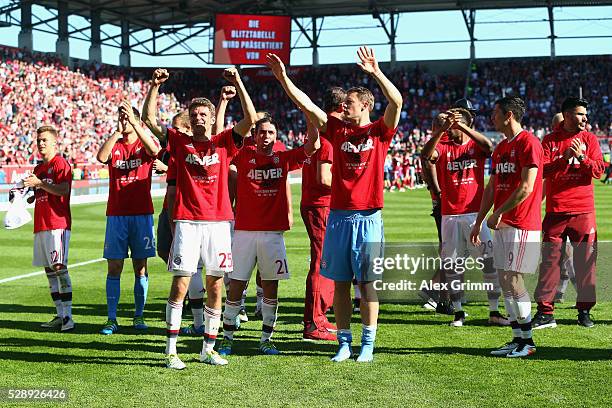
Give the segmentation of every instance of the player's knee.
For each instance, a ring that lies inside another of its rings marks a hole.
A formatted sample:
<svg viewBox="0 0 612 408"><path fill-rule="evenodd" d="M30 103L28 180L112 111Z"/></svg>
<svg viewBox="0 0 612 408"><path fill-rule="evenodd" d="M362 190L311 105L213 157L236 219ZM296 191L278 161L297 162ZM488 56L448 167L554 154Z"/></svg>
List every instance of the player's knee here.
<svg viewBox="0 0 612 408"><path fill-rule="evenodd" d="M108 263L108 275L113 277L117 277L121 275L123 267L123 261L115 260L109 260Z"/></svg>
<svg viewBox="0 0 612 408"><path fill-rule="evenodd" d="M135 275L139 277L144 276L146 275L147 269L147 259L133 259L132 262Z"/></svg>

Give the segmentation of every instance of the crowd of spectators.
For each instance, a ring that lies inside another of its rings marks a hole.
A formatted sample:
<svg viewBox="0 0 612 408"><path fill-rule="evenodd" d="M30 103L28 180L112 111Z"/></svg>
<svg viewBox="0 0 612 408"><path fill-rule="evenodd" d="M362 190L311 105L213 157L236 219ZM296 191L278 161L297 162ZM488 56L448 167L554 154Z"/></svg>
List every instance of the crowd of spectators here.
<svg viewBox="0 0 612 408"><path fill-rule="evenodd" d="M58 128L60 135L60 151L71 163L85 167L95 161L96 152L105 139L115 129L119 102L126 97L135 106L140 108L147 90L152 68L128 69L105 65L84 65L70 69L64 66L51 54L29 54L14 48L0 46L0 166L7 164L33 164L38 160L34 141L35 129L42 124L50 124ZM583 97L591 102L589 119L592 131L599 135L610 135L612 106L609 97L609 82L607 77L612 56L557 58L526 59L519 62L501 60L474 64L471 68L467 95L477 109L476 128L481 131L492 131L489 116L495 101L502 95L518 95L525 99L528 109L523 122L526 127L540 137L549 132L549 122L565 96L578 94L581 86ZM454 101L463 97L466 82L465 75L434 75L418 67L393 69L388 75L401 91L404 102L398 131L392 141L388 158L390 173L396 184L390 183L389 190L419 187L420 150L429 137L432 117L451 107ZM279 122L279 138L290 148L303 143L306 126L304 115L296 109L277 82L263 69L252 69L243 72L243 79L257 109L267 111ZM195 96L207 96L216 104L220 87L225 84L220 70L175 69L162 89L159 105L161 119L167 122ZM382 116L385 106L384 97L372 79L350 64L318 67L291 67L291 77L321 107L323 91L331 86L364 86L374 91L375 101L373 117ZM225 124L230 125L240 117L240 104L237 100L229 105Z"/></svg>

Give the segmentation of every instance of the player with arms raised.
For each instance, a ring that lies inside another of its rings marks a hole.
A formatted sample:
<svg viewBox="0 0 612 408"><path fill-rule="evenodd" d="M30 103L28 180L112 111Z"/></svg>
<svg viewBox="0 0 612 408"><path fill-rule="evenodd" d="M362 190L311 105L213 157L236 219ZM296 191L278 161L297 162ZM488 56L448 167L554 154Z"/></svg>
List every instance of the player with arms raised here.
<svg viewBox="0 0 612 408"><path fill-rule="evenodd" d="M422 157L436 164L438 181L443 192L441 196L441 255L442 260L462 258L468 251L474 259L481 258L484 265L483 272L485 282L493 284L493 289L488 291L489 311L489 323L507 326L509 322L498 312L498 301L500 294L497 272L493 266L492 249L492 235L487 227L482 228L480 235L481 245L477 248L470 243L470 236L480 205L484 189L484 167L486 158L490 156L493 149L491 140L472 128L472 116L468 110L460 108L454 108L445 113L443 126L434 130L432 138L425 145L421 153ZM451 289L451 298L455 312L455 318L450 324L454 327L464 326L465 313L462 309L461 299L463 291ZM453 270L445 270L446 282L463 279L463 275ZM449 135L449 140L439 141L445 132Z"/></svg>
<svg viewBox="0 0 612 408"><path fill-rule="evenodd" d="M245 147L234 160L237 170L236 221L232 249L234 257L234 270L230 275L231 279L224 314L224 338L219 347L219 353L223 355L231 354L236 320L241 307L240 303L244 289L251 277L253 268L257 265L261 275L261 285L263 290L262 309L262 333L259 348L263 354L275 355L280 353L271 340L277 317L279 280L288 279L289 275L283 232L290 229L288 216L289 212L286 189L288 173L301 167L304 160L320 147L318 131L310 125L307 143L303 147L281 152L274 152L273 148L277 135L277 124L268 116L257 121L255 129L255 148Z"/></svg>
<svg viewBox="0 0 612 408"><path fill-rule="evenodd" d="M215 122L215 107L207 98L197 98L191 101L189 109L192 137L173 129L163 132L157 121L157 97L160 85L168 79L168 71L161 69L155 70L148 95L145 101L145 123L162 140L167 138L170 152L175 160L177 176L176 197L173 214L175 233L168 268L174 275L166 310L167 333L166 366L173 369L183 369L186 365L177 357L176 347L177 337L180 329L183 300L187 292L191 275L195 275L200 259L206 269L206 285L207 299L204 311L205 328L201 361L213 365L226 365L227 361L219 356L214 347L221 319L221 304L224 273L233 270L230 231L230 221L233 217L228 190L228 174L229 164L256 120L257 114L236 68L227 68L223 75L237 90L245 117L233 127L213 136L212 129Z"/></svg>
<svg viewBox="0 0 612 408"><path fill-rule="evenodd" d="M402 104L402 95L380 69L372 49L361 47L358 51L358 66L378 83L388 102L383 117L371 123L370 114L374 107L374 98L371 91L362 87L347 89L347 97L344 103L344 121L328 115L313 103L309 97L296 87L288 77L284 65L275 54L268 54L268 64L288 95L328 139L333 146L332 191L329 218L324 241L321 265L321 274L335 281L334 308L338 333L339 350L331 361L340 362L352 357L350 321L352 312L350 290L353 277L357 278L362 294L360 308L363 327L361 350L357 362L372 362L377 325L379 305L373 282L377 277L371 271L371 258L382 256L383 234L382 216L384 180L384 162L391 141L399 121Z"/></svg>
<svg viewBox="0 0 612 408"><path fill-rule="evenodd" d="M148 328L143 318L144 307L146 303L148 288L147 258L155 256L155 246L153 228L153 215L154 210L150 193L151 185L152 167L160 148L155 139L141 127L139 113L128 101L123 101L119 108L118 129L104 142L97 155L98 161L109 165L109 195L106 213L107 217L104 254L108 264L108 272L106 282L107 308L108 318L100 333L108 336L118 331L117 312L120 294L120 279L125 259L128 255L129 248L135 276L134 291L135 311L133 321L134 329L144 330Z"/></svg>

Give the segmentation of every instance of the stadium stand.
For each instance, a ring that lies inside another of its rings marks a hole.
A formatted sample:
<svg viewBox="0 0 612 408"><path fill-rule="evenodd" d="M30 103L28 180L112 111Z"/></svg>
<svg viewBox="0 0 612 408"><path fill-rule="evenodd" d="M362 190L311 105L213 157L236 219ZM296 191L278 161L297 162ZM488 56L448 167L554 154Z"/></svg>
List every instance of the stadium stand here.
<svg viewBox="0 0 612 408"><path fill-rule="evenodd" d="M34 164L37 160L32 136L41 124L53 124L60 130L62 154L76 167L95 163L94 153L115 125L117 107L122 97L127 97L134 106L140 107L148 86L151 68L127 69L113 66L85 64L68 69L52 54L37 53L31 54L12 47L0 47L0 137L7 141L0 150L0 166ZM526 100L528 107L524 126L541 138L549 131L550 118L560 108L556 105L564 96L578 93L578 87L582 86L583 96L591 102L589 119L594 133L602 138L611 134L612 105L610 101L606 68L610 64L611 56L548 59L544 58L525 59L519 64L502 64L491 61L479 62L471 67L469 82L469 96L478 111L476 128L484 132L492 130L488 115L496 99L502 94L517 94ZM421 184L417 177L409 178L413 168L418 175L420 150L429 137L432 117L450 107L454 101L463 97L465 77L453 74L434 75L418 66L399 68L390 73L390 79L399 85L405 99L399 127L391 144L392 178L401 177L397 189ZM306 125L303 115L297 110L265 69L246 69L245 81L256 107L268 110L280 123L280 138L289 148L303 143ZM166 122L193 97L203 93L216 103L217 91L224 84L219 69L175 69L163 90L160 105L161 117ZM361 84L376 91L375 98L379 102L383 99L378 88L369 83L370 79L348 64L317 67L291 67L292 75L299 86L321 105L322 92L329 86L348 87ZM228 125L236 119L240 104L229 104L226 118ZM78 179L97 176L81 169L74 170ZM374 108L374 116L382 116L382 105L377 102Z"/></svg>

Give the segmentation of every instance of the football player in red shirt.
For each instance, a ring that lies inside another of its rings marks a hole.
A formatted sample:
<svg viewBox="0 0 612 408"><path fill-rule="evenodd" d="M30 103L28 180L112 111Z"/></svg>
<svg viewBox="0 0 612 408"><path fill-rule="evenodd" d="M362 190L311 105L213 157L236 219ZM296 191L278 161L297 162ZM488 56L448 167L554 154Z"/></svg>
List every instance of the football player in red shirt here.
<svg viewBox="0 0 612 408"><path fill-rule="evenodd" d="M333 153L331 144L325 139L321 139L321 148L314 154L305 160L302 170L302 194L300 212L309 236L311 253L310 260L310 268L306 280L303 339L308 340L337 340L333 332L337 328L327 320L326 313L333 303L334 282L320 274L320 265L331 196L331 189ZM342 106L346 97L346 93L342 88L332 87L324 94L324 110L330 115L343 118Z"/></svg>
<svg viewBox="0 0 612 408"><path fill-rule="evenodd" d="M239 301L256 264L261 275L261 284L263 291L262 314L262 333L259 348L262 353L275 356L280 353L271 340L277 317L279 280L288 279L289 273L283 234L290 227L287 215L289 211L286 192L288 172L301 167L304 160L315 152L319 146L318 132L312 125L308 140L304 146L287 151L274 152L273 147L277 134L277 124L268 116L258 120L255 129L255 137L256 147L245 147L236 157L234 161L238 172L236 199L236 220L232 246L234 269L230 274L231 279L223 318L224 338L219 347L219 354L224 355L231 354L236 321L241 306Z"/></svg>
<svg viewBox="0 0 612 408"><path fill-rule="evenodd" d="M268 63L273 73L291 99L309 118L333 145L332 188L331 207L323 248L321 274L335 281L334 308L338 330L339 351L331 360L338 363L352 357L350 322L352 310L350 291L353 276L359 281L361 292L362 346L357 362L372 362L377 325L379 302L373 282L381 277L374 274L368 266L373 259L383 255L383 234L382 215L384 183L384 163L389 146L398 124L402 106L402 95L380 69L372 49L361 47L358 51L358 66L378 83L388 102L383 118L370 122L370 114L374 107L374 98L371 91L362 87L347 89L347 97L344 103L344 117L346 122L328 115L314 104L311 99L296 87L288 77L282 61L275 54L268 54Z"/></svg>
<svg viewBox="0 0 612 408"><path fill-rule="evenodd" d="M176 200L173 213L175 232L168 268L174 275L166 310L167 328L166 367L173 369L183 369L186 365L177 357L176 342L180 327L183 301L188 289L190 279L196 272L200 260L206 269L206 291L208 295L204 312L205 326L203 346L200 361L213 365L226 365L227 361L219 356L214 347L221 319L221 303L224 273L233 269L231 246L230 225L233 215L228 192L228 173L230 161L238 152L243 140L256 120L257 114L236 68L227 68L223 75L237 90L245 117L232 128L227 129L216 135L211 135L215 119L215 107L207 98L192 99L189 109L192 137L170 128L165 134L157 122L157 96L160 85L168 79L168 71L161 69L155 70L145 102L145 123L160 140L168 140L169 150L176 162L177 179Z"/></svg>
<svg viewBox="0 0 612 408"><path fill-rule="evenodd" d="M546 214L542 225L544 240L538 285L536 290L537 312L532 323L534 329L556 326L553 301L560 278L560 266L564 242L567 237L574 248L573 260L576 282L578 318L578 323L586 328L594 325L590 317L590 311L596 301L596 261L597 253L595 249L597 238L594 198L593 179L599 179L603 173L604 168L602 155L597 137L586 130L588 104L586 100L569 96L562 105L563 122L542 140L544 152L544 176L546 180Z"/></svg>
<svg viewBox="0 0 612 408"><path fill-rule="evenodd" d="M543 152L540 142L534 135L523 129L520 122L525 112L525 103L519 97L504 97L496 102L491 118L496 129L506 137L496 147L492 156L492 174L483 194L483 198L474 227L471 233L471 239L474 244L480 244L481 225L492 205L494 210L487 220L487 227L496 230L493 243L494 266L498 271L500 283L513 334L513 339L498 349L491 352L494 356L524 357L534 354L537 349L532 339L530 298L524 283L523 274L533 274L537 270L540 250Z"/></svg>
<svg viewBox="0 0 612 408"><path fill-rule="evenodd" d="M442 215L441 230L442 243L440 256L444 260L461 260L463 265L464 253L470 253L473 258L481 260L483 267L484 281L492 286L487 292L489 304L489 323L506 326L510 323L498 312L498 301L500 294L498 275L493 265L492 240L491 232L486 226L481 229L480 236L481 243L477 248L471 244L470 233L476 219L484 189L484 172L485 162L493 150L492 143L488 138L472 128L473 116L464 108L452 108L447 113L442 127L434 130L432 138L425 144L421 153L425 159L436 163L438 181L443 192L441 206ZM450 324L454 327L462 327L466 316L461 303L463 291L451 289L450 295L455 311L455 318ZM463 281L463 272L451 269L445 270L446 282ZM440 142L441 136L446 132L451 139Z"/></svg>
<svg viewBox="0 0 612 408"><path fill-rule="evenodd" d="M134 329L145 331L148 327L142 318L146 302L148 286L147 258L154 257L156 248L153 230L153 207L150 190L153 164L160 149L155 139L142 128L138 111L130 105L128 101L123 101L119 109L118 128L102 145L97 155L97 160L109 165L109 195L106 214L107 218L104 252L108 265L108 272L106 282L107 310L107 321L99 332L108 336L118 331L117 312L120 294L120 280L125 258L127 258L129 249L135 274L134 291L135 311L133 321Z"/></svg>
<svg viewBox="0 0 612 408"><path fill-rule="evenodd" d="M34 168L33 174L23 180L25 187L35 189L34 234L34 247L33 266L44 266L52 299L56 307L56 317L40 326L46 328L61 328L61 332L73 330L74 322L72 318L72 286L67 267L71 226L70 198L72 175L70 164L61 155L57 154L57 130L51 126L42 126L37 129L36 140L38 151L42 157L42 162Z"/></svg>

